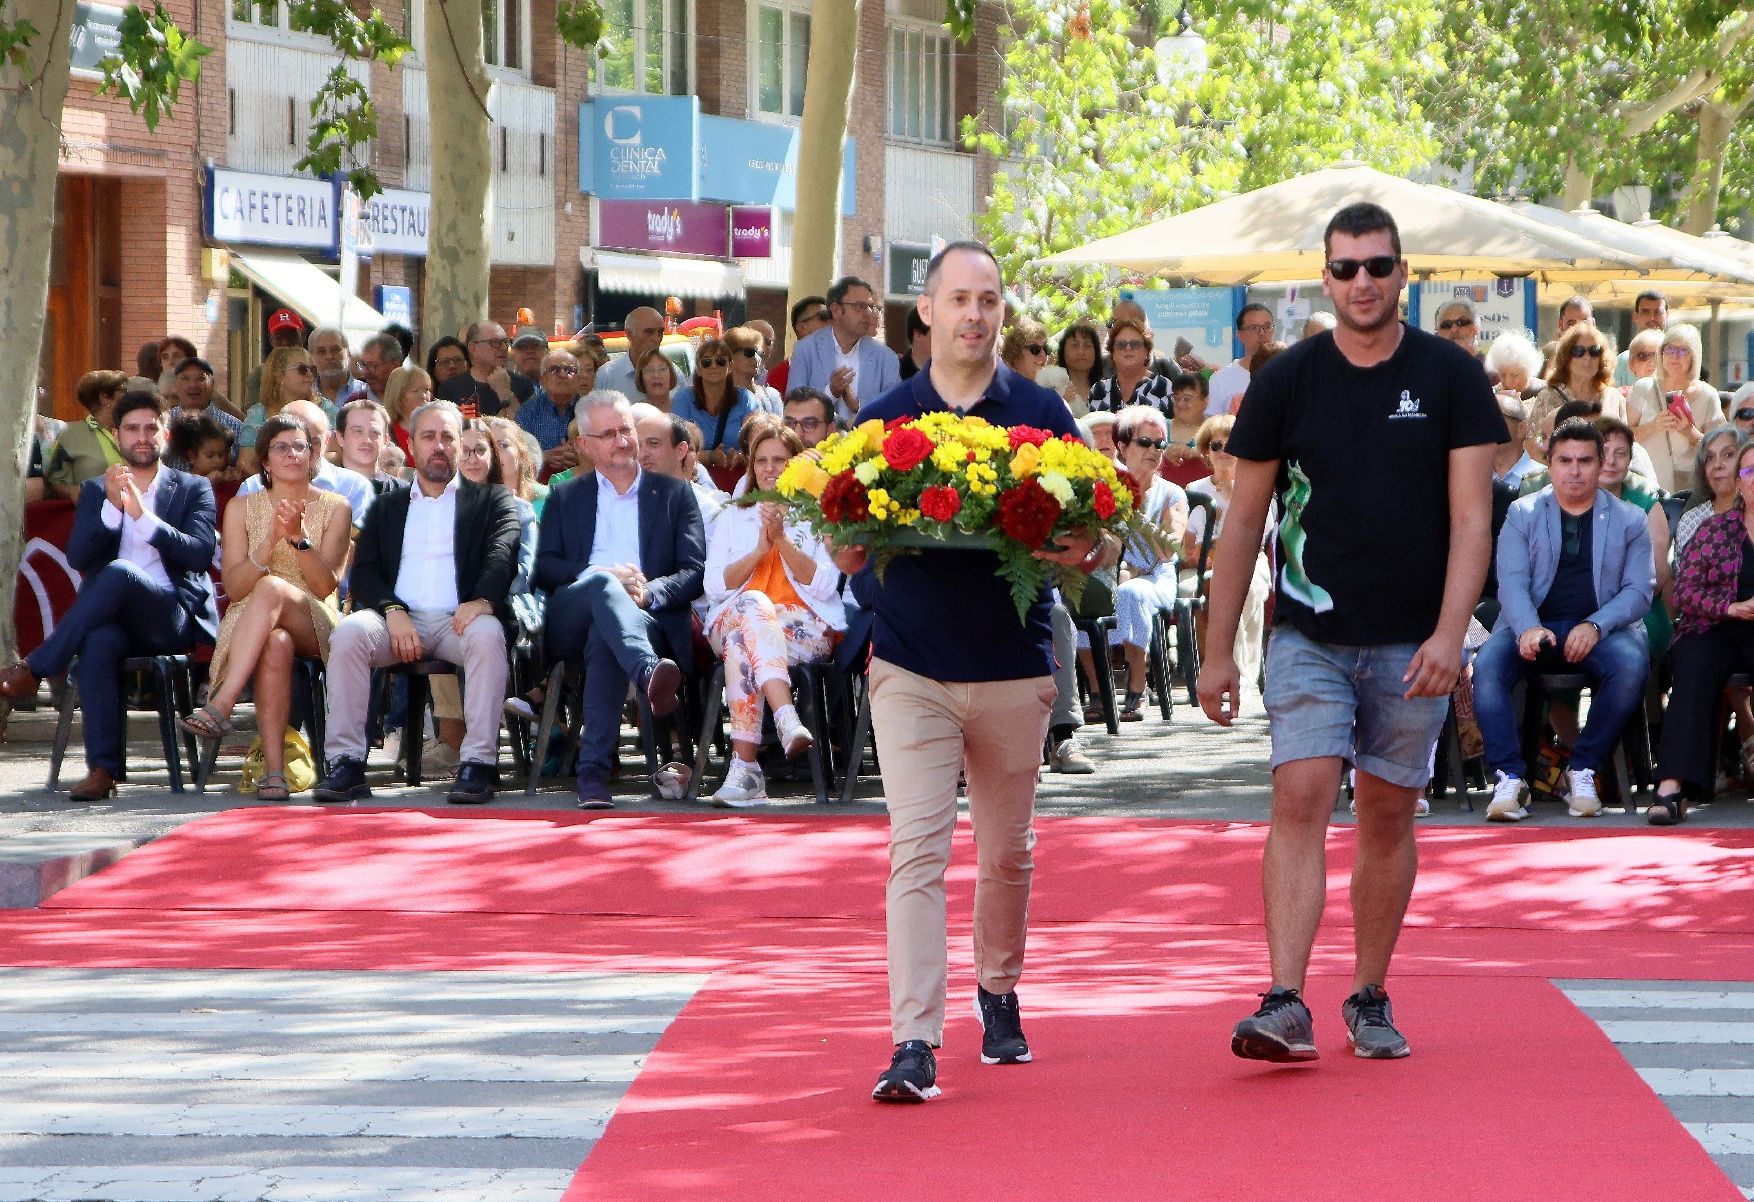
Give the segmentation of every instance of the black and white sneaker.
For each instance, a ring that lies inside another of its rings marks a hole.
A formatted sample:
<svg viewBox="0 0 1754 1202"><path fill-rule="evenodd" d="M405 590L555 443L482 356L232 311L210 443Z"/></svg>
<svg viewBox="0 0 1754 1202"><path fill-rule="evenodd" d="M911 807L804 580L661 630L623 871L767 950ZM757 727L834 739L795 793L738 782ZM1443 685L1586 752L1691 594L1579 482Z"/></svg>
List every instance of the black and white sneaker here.
<svg viewBox="0 0 1754 1202"><path fill-rule="evenodd" d="M1382 986L1371 984L1346 999L1342 1007L1342 1014L1348 1028L1348 1040L1358 1058L1389 1059L1406 1057L1411 1052L1407 1040L1393 1025L1388 995Z"/></svg>
<svg viewBox="0 0 1754 1202"><path fill-rule="evenodd" d="M925 1040L909 1040L896 1045L891 1065L879 1078L872 1094L873 1099L883 1102L919 1103L938 1097L941 1091L936 1084L936 1062L932 1048Z"/></svg>
<svg viewBox="0 0 1754 1202"><path fill-rule="evenodd" d="M1315 1060L1320 1056L1314 1044L1312 1015L1297 990L1274 988L1262 996L1263 1002L1255 1014L1237 1024L1233 1032L1232 1051L1237 1057L1280 1063Z"/></svg>
<svg viewBox="0 0 1754 1202"><path fill-rule="evenodd" d="M983 1026L981 1061L987 1065L1027 1063L1033 1058L1021 1028L1019 1007L1016 993L994 994L977 985L976 1012Z"/></svg>

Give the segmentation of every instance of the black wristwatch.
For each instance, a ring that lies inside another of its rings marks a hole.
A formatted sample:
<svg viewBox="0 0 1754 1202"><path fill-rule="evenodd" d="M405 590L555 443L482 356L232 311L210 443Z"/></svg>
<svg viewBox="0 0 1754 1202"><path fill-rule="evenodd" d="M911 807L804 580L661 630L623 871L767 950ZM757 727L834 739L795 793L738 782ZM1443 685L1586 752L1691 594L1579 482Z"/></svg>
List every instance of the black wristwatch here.
<svg viewBox="0 0 1754 1202"><path fill-rule="evenodd" d="M287 542L298 552L306 552L312 549L312 542L307 538L301 538L296 540L288 538Z"/></svg>

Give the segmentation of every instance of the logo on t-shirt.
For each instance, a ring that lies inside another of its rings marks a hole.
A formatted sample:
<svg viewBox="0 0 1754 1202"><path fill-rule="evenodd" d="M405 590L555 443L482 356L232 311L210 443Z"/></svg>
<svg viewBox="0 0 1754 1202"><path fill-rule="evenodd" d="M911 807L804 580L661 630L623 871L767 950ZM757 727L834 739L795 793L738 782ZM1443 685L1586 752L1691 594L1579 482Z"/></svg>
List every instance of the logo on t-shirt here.
<svg viewBox="0 0 1754 1202"><path fill-rule="evenodd" d="M1416 418L1423 419L1428 416L1421 411L1421 400L1411 395L1409 390L1401 390L1397 411L1391 415L1391 420Z"/></svg>

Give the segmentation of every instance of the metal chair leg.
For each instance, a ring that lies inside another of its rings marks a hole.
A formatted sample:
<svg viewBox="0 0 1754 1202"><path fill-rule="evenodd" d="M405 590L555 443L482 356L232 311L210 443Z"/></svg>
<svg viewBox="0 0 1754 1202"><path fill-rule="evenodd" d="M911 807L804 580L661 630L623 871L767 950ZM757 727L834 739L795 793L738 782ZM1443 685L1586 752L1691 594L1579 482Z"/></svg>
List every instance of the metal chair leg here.
<svg viewBox="0 0 1754 1202"><path fill-rule="evenodd" d="M46 789L52 792L59 789L59 780L61 768L70 739L72 716L78 705L78 686L73 676L69 674L58 715L54 740L51 751L50 768Z"/></svg>
<svg viewBox="0 0 1754 1202"><path fill-rule="evenodd" d="M725 678L723 662L715 664L703 702L703 718L693 760L693 770L685 795L685 800L692 803L698 800L703 786L709 756L722 707L722 692Z"/></svg>
<svg viewBox="0 0 1754 1202"><path fill-rule="evenodd" d="M541 767L545 757L549 733L556 721L566 665L564 661L553 664L547 679L543 706L539 721L539 727L532 741L532 750L525 790L526 796L535 796L538 791Z"/></svg>
<svg viewBox="0 0 1754 1202"><path fill-rule="evenodd" d="M181 750L179 746L178 731L173 717L174 701L168 664L162 657L154 661L152 675L157 695L157 715L163 753L166 759L171 793L178 794L185 792Z"/></svg>
<svg viewBox="0 0 1754 1202"><path fill-rule="evenodd" d="M854 726L853 736L848 748L849 756L844 775L840 798L841 804L849 804L854 798L865 749L870 739L872 726L871 706L867 682L866 688L862 690Z"/></svg>

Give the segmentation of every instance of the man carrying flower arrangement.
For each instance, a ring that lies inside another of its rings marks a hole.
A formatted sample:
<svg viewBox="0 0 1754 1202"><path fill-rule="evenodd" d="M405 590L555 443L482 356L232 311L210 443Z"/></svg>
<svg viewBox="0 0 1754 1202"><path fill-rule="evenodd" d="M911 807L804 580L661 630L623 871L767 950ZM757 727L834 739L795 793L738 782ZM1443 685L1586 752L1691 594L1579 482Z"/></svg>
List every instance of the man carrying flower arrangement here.
<svg viewBox="0 0 1754 1202"><path fill-rule="evenodd" d="M1086 571L1112 557L1120 542L1101 528L1130 516L1133 499L1108 462L1085 447L1061 398L997 363L994 350L1005 307L998 264L984 245L962 242L947 247L930 262L918 313L930 328L931 354L926 369L862 407L860 427L824 442L820 462L796 459L776 488L836 542L841 570L856 573L875 557L873 652L869 691L892 833L886 910L894 1055L872 1094L880 1101L919 1102L937 1096L935 1049L942 1044L947 986L945 875L955 826L958 777L964 770L979 859L973 934L983 1064L1016 1064L1032 1058L1021 1027L1015 988L1023 963L1031 877L1036 773L1054 694L1048 578Z"/></svg>

